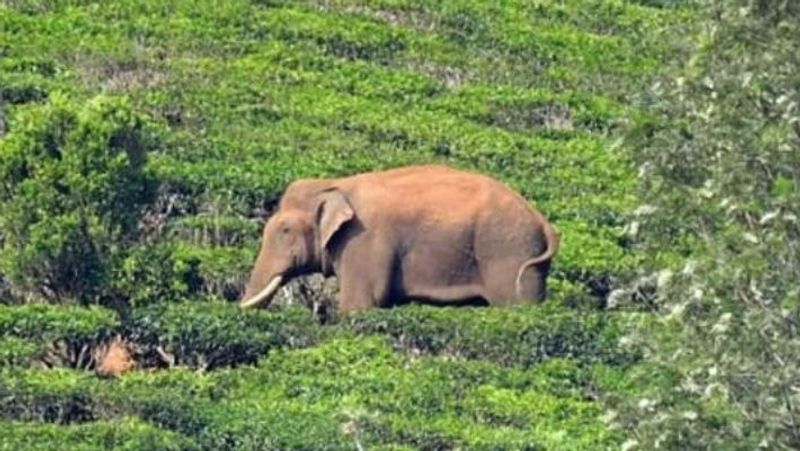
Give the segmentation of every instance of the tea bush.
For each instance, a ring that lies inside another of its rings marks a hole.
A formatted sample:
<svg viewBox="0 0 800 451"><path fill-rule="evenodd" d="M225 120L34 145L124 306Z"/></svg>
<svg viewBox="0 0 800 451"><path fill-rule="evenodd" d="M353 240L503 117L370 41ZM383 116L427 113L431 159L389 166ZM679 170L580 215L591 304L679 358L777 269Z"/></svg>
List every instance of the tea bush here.
<svg viewBox="0 0 800 451"><path fill-rule="evenodd" d="M559 442L562 449L580 449L593 446L609 446L619 440L619 436L608 432L598 420L599 408L590 402L580 400L580 390L572 395L567 391L548 393L545 371L531 372L497 367L485 362L397 355L382 337L370 337L362 339L334 339L314 348L278 352L267 357L257 369L242 375L229 396L238 403L271 406L264 414L264 424L250 418L250 423L263 424L263 436L280 437L285 424L295 422L306 426L310 434L293 439L314 443L342 443L335 447L370 446L398 446L415 448L433 446L458 447L480 447L492 444L499 447L532 446L552 447ZM524 394L538 401L532 404L507 405L501 403L491 408L484 397L503 396L507 393ZM539 416L549 409L570 413L550 424L523 418L527 415ZM232 436L239 440L249 437L252 432L242 426ZM234 374L220 374L227 387ZM272 416L274 411L285 412L282 421ZM226 429L236 422L223 421L219 425ZM328 437L338 430L337 439ZM287 447L297 447L285 441Z"/></svg>
<svg viewBox="0 0 800 451"><path fill-rule="evenodd" d="M13 337L38 342L52 342L60 340L77 343L96 343L110 337L119 327L119 321L115 312L108 309L97 307L87 308L69 305L55 306L40 304L29 304L17 306L0 306L0 337L7 338Z"/></svg>
<svg viewBox="0 0 800 451"><path fill-rule="evenodd" d="M247 311L219 302L189 302L173 304L156 304L146 308L136 309L125 324L126 336L152 351L159 348L173 356L173 364L185 365L209 370L217 367L252 363L273 348L309 346L318 340L322 332L308 312L297 308L275 313L259 311Z"/></svg>
<svg viewBox="0 0 800 451"><path fill-rule="evenodd" d="M191 440L173 432L163 430L136 419L126 419L119 421L102 421L72 425L44 425L13 421L1 421L0 426L5 431L0 446L1 450L51 449L106 449L133 450L148 449L171 450L189 450L198 449Z"/></svg>
<svg viewBox="0 0 800 451"><path fill-rule="evenodd" d="M0 355L0 366L25 366L29 367L58 366L87 369L95 366L96 352L118 332L120 323L114 311L98 307L88 308L66 305L53 306L42 304L29 304L14 306L0 306L0 340L4 345Z"/></svg>
<svg viewBox="0 0 800 451"><path fill-rule="evenodd" d="M41 357L44 351L43 346L17 337L4 337L0 339L0 368L4 367L19 366L29 366L37 359Z"/></svg>
<svg viewBox="0 0 800 451"><path fill-rule="evenodd" d="M431 307L423 308L410 306L387 311L369 311L347 319L347 328L358 333L380 333L392 337L395 347L408 353L426 353L485 359L504 365L531 367L549 358L572 358L585 363L600 362L617 365L634 362L637 358L636 352L623 350L619 346L621 332L614 319L600 313L578 313L560 308L552 303L538 306L497 309L479 309L465 308L458 311Z"/></svg>
<svg viewBox="0 0 800 451"><path fill-rule="evenodd" d="M173 243L150 243L137 245L131 248L128 254L121 263L115 275L115 289L119 292L127 294L127 303L134 308L146 306L158 302L178 302L183 301L200 291L201 279L198 273L198 262L190 259L178 257L177 244Z"/></svg>
<svg viewBox="0 0 800 451"><path fill-rule="evenodd" d="M134 112L123 99L96 97L80 108L61 95L52 95L45 104L29 106L16 110L11 132L0 141L0 176L4 181L0 195L0 227L3 231L1 267L5 276L16 290L22 293L35 293L48 299L97 301L114 294L109 292L113 270L128 243L134 240L139 211L151 200L152 184L144 167L147 150L156 144L157 134L146 119Z"/></svg>
<svg viewBox="0 0 800 451"><path fill-rule="evenodd" d="M142 419L161 428L181 433L196 440L210 427L211 421L210 417L219 407L219 403L227 393L226 389L204 374L200 374L185 367L178 367L173 369L150 373L132 373L120 379L108 381L102 385L94 385L91 408L96 417L112 419L134 416Z"/></svg>
<svg viewBox="0 0 800 451"><path fill-rule="evenodd" d="M143 244L131 248L117 271L114 284L117 291L125 294L129 305L135 307L145 306L159 302L179 302L195 297L216 296L230 300L240 299L242 288L254 259L253 250L234 246L203 246L175 240Z"/></svg>
<svg viewBox="0 0 800 451"><path fill-rule="evenodd" d="M34 421L58 423L68 423L90 421L95 418L91 408L91 377L88 373L64 369L11 369L2 369L2 377L0 377L0 394L4 401L0 408L0 417L11 420Z"/></svg>
<svg viewBox="0 0 800 451"><path fill-rule="evenodd" d="M199 375L185 369L132 373L119 379L99 381L86 374L72 370L4 371L0 380L0 393L6 401L1 410L5 419L73 424L95 419L94 425L134 418L190 438L201 448L269 449L308 448L348 449L354 446L420 448L438 443L443 446L558 447L562 449L583 449L619 445L622 435L607 429L599 419L603 407L586 395L602 385L596 373L604 376L609 387L613 368L595 364L583 370L575 360L552 359L530 370L499 367L487 361L450 358L407 356L395 353L385 337L374 336L358 338L333 338L313 348L275 351L260 360L258 367L237 367Z"/></svg>

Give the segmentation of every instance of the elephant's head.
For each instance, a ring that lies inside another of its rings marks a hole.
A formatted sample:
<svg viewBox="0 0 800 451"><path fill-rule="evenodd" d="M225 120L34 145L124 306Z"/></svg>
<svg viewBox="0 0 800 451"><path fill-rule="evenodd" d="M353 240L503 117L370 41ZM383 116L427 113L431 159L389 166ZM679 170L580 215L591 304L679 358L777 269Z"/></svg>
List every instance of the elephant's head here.
<svg viewBox="0 0 800 451"><path fill-rule="evenodd" d="M252 307L269 301L283 284L295 276L320 271L329 275L331 268L330 246L335 235L345 227L355 216L355 212L346 195L327 181L321 180L307 180L296 182L289 186L281 200L278 210L272 215L263 228L261 247L240 305L242 307Z"/></svg>

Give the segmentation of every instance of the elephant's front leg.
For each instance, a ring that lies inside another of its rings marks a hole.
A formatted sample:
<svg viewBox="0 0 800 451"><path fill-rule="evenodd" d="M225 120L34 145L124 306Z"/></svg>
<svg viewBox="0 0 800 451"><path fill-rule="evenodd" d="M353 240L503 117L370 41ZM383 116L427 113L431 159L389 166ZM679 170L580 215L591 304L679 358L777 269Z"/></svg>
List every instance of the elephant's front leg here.
<svg viewBox="0 0 800 451"><path fill-rule="evenodd" d="M355 240L348 244L342 253L336 273L339 280L338 311L345 313L371 307L380 307L388 305L390 301L394 254L392 250L380 245L369 245L379 240Z"/></svg>
<svg viewBox="0 0 800 451"><path fill-rule="evenodd" d="M361 280L356 277L343 275L340 279L340 291L338 295L338 311L341 313L347 313L358 310L369 308L381 304L380 300L376 299L370 288L369 284Z"/></svg>

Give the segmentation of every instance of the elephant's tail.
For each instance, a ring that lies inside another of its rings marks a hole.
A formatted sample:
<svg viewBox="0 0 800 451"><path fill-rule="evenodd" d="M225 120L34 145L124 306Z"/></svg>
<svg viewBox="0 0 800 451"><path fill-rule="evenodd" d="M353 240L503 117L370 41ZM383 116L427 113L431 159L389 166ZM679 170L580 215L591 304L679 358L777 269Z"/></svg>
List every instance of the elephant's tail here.
<svg viewBox="0 0 800 451"><path fill-rule="evenodd" d="M520 267L518 271L515 283L515 289L518 300L522 300L521 284L524 273L532 267L546 263L549 263L557 252L559 247L560 241L559 235L553 226L548 222L544 220L543 230L547 246L546 250L540 255L524 262Z"/></svg>

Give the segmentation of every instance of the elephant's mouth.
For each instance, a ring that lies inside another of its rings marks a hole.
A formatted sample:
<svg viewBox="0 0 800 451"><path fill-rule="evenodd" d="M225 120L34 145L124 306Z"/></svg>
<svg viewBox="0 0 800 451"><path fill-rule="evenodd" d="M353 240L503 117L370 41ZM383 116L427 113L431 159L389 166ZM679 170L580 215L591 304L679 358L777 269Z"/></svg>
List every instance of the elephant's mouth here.
<svg viewBox="0 0 800 451"><path fill-rule="evenodd" d="M269 301L274 295L280 287L283 280L283 275L277 275L271 279L269 283L258 293L248 299L241 301L239 305L242 308L250 308Z"/></svg>

